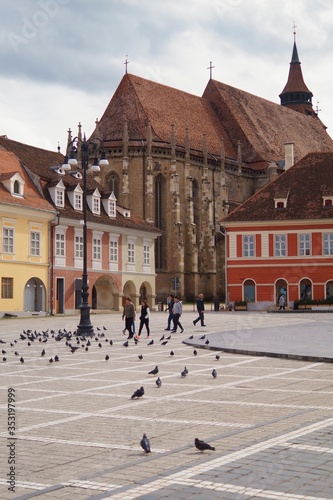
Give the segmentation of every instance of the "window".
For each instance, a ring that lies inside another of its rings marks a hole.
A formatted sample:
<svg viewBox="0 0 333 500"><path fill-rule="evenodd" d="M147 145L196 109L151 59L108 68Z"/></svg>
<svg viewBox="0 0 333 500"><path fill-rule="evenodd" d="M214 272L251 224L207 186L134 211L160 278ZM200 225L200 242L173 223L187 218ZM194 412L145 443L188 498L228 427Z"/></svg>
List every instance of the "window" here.
<svg viewBox="0 0 333 500"><path fill-rule="evenodd" d="M243 287L244 291L244 300L248 302L255 302L255 284L253 280L249 279L247 279L244 283Z"/></svg>
<svg viewBox="0 0 333 500"><path fill-rule="evenodd" d="M274 245L274 255L277 257L287 256L286 239L286 235L282 234L277 234L276 236L275 234Z"/></svg>
<svg viewBox="0 0 333 500"><path fill-rule="evenodd" d="M30 254L33 256L39 256L41 255L40 242L40 233L35 231L31 231L30 234Z"/></svg>
<svg viewBox="0 0 333 500"><path fill-rule="evenodd" d="M20 185L18 180L15 180L14 182L13 189L13 193L16 194L20 194Z"/></svg>
<svg viewBox="0 0 333 500"><path fill-rule="evenodd" d="M128 263L133 264L135 263L135 246L134 242L128 242L127 247L127 257Z"/></svg>
<svg viewBox="0 0 333 500"><path fill-rule="evenodd" d="M150 247L148 243L145 243L143 246L143 264L149 266L150 264Z"/></svg>
<svg viewBox="0 0 333 500"><path fill-rule="evenodd" d="M324 233L323 236L323 245L324 255L333 255L333 233Z"/></svg>
<svg viewBox="0 0 333 500"><path fill-rule="evenodd" d="M98 237L94 237L93 240L93 259L96 260L101 260L101 250L102 246L101 243L101 239Z"/></svg>
<svg viewBox="0 0 333 500"><path fill-rule="evenodd" d="M111 217L116 217L116 202L112 200L109 200L109 211L108 215Z"/></svg>
<svg viewBox="0 0 333 500"><path fill-rule="evenodd" d="M110 248L109 246L110 252L110 261L114 262L118 262L118 241L114 240L110 240Z"/></svg>
<svg viewBox="0 0 333 500"><path fill-rule="evenodd" d="M243 256L246 257L254 257L255 255L255 246L254 235L243 235Z"/></svg>
<svg viewBox="0 0 333 500"><path fill-rule="evenodd" d="M13 278L3 277L1 280L1 298L4 299L12 299L13 297Z"/></svg>
<svg viewBox="0 0 333 500"><path fill-rule="evenodd" d="M3 252L6 253L14 253L14 229L4 227L3 230Z"/></svg>
<svg viewBox="0 0 333 500"><path fill-rule="evenodd" d="M76 210L80 210L80 212L83 208L82 201L82 193L76 193L78 192L74 193L74 209Z"/></svg>
<svg viewBox="0 0 333 500"><path fill-rule="evenodd" d="M78 258L83 258L83 236L79 235L75 235L75 257Z"/></svg>
<svg viewBox="0 0 333 500"><path fill-rule="evenodd" d="M280 208L281 209L285 208L285 203L283 201L280 201L276 202L276 208Z"/></svg>
<svg viewBox="0 0 333 500"><path fill-rule="evenodd" d="M55 202L56 206L60 207L64 207L64 190L62 189L56 189L55 195Z"/></svg>
<svg viewBox="0 0 333 500"><path fill-rule="evenodd" d="M302 279L300 283L300 298L303 300L311 300L312 298L312 285L309 279Z"/></svg>
<svg viewBox="0 0 333 500"><path fill-rule="evenodd" d="M331 280L326 283L326 299L332 299L333 297L333 281Z"/></svg>
<svg viewBox="0 0 333 500"><path fill-rule="evenodd" d="M299 248L298 252L300 256L310 255L310 234L299 234L298 240L298 244Z"/></svg>
<svg viewBox="0 0 333 500"><path fill-rule="evenodd" d="M63 257L65 256L65 234L63 233L56 233L55 250L55 252L56 256Z"/></svg>
<svg viewBox="0 0 333 500"><path fill-rule="evenodd" d="M95 214L100 214L100 198L94 196L92 199L92 212Z"/></svg>
<svg viewBox="0 0 333 500"><path fill-rule="evenodd" d="M333 203L332 204L332 200L331 198L327 198L325 199L324 200L324 206L327 207L332 207Z"/></svg>

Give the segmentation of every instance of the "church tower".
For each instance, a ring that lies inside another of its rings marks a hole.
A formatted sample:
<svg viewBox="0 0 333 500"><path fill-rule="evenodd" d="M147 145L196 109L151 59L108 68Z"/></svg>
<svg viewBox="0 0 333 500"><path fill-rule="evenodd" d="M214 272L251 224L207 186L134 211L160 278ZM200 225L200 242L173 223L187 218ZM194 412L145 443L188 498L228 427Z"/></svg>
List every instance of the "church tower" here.
<svg viewBox="0 0 333 500"><path fill-rule="evenodd" d="M317 115L312 106L312 99L313 95L304 82L296 44L296 33L294 30L294 41L292 55L287 83L279 96L281 101L281 105L292 109L303 114L317 118Z"/></svg>

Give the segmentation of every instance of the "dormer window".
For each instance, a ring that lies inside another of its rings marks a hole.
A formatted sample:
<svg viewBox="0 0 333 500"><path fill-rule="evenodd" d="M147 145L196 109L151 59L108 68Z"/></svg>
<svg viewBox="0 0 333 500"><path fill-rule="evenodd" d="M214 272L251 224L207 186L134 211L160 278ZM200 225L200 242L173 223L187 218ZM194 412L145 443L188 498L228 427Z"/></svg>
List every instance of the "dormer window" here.
<svg viewBox="0 0 333 500"><path fill-rule="evenodd" d="M102 199L103 205L105 210L110 218L115 218L117 209L116 202L117 201L115 196L113 192L112 192L110 196L107 198Z"/></svg>
<svg viewBox="0 0 333 500"><path fill-rule="evenodd" d="M333 205L333 197L323 197L323 206L326 207L332 207Z"/></svg>
<svg viewBox="0 0 333 500"><path fill-rule="evenodd" d="M73 190L73 187L67 190L67 192L69 200L74 210L81 211L83 210L83 192L81 187L78 183Z"/></svg>
<svg viewBox="0 0 333 500"><path fill-rule="evenodd" d="M5 188L10 192L12 196L21 197L23 197L24 193L24 188L25 182L24 180L18 172L15 172L11 173L5 173L0 175L0 179Z"/></svg>
<svg viewBox="0 0 333 500"><path fill-rule="evenodd" d="M275 198L277 199L274 199L275 204L275 208L278 209L285 209L287 206L287 199L279 198Z"/></svg>
<svg viewBox="0 0 333 500"><path fill-rule="evenodd" d="M62 180L59 181L53 184L48 187L48 188L51 198L54 204L58 207L64 207L65 205L65 185L64 185Z"/></svg>
<svg viewBox="0 0 333 500"><path fill-rule="evenodd" d="M87 203L92 213L96 215L100 215L100 203L101 195L98 189L96 188L93 192L88 194L87 199Z"/></svg>

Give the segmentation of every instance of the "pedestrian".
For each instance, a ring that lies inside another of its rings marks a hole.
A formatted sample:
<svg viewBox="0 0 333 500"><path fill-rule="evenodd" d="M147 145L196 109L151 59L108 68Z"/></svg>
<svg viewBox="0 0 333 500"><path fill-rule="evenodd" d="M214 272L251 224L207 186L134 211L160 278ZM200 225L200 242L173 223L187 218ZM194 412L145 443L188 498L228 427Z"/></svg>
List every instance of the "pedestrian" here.
<svg viewBox="0 0 333 500"><path fill-rule="evenodd" d="M205 309L204 302L204 297L203 293L199 293L196 305L198 313L198 317L193 321L193 325L197 325L195 324L199 321L201 322L201 326L203 327L207 326L204 323L204 313Z"/></svg>
<svg viewBox="0 0 333 500"><path fill-rule="evenodd" d="M279 310L281 310L281 309L285 310L285 298L284 294L281 294L281 295L279 299L279 307L280 305Z"/></svg>
<svg viewBox="0 0 333 500"><path fill-rule="evenodd" d="M138 340L140 340L140 336L144 325L146 328L147 334L146 338L148 339L150 338L150 334L149 321L150 312L148 304L145 300L142 300L141 305L141 313L139 318L140 320L140 324L138 334L134 337Z"/></svg>
<svg viewBox="0 0 333 500"><path fill-rule="evenodd" d="M178 325L180 329L180 333L183 333L184 329L181 324L180 322L180 318L182 314L182 303L177 295L174 298L174 303L172 313L173 311L173 318L174 326L172 331L171 329L171 333L176 333L177 331Z"/></svg>
<svg viewBox="0 0 333 500"><path fill-rule="evenodd" d="M174 295L170 293L167 299L167 307L166 311L168 312L167 328L165 328L165 331L167 331L171 330L171 323L173 320L173 311L172 313L174 302Z"/></svg>
<svg viewBox="0 0 333 500"><path fill-rule="evenodd" d="M132 339L134 334L133 329L133 323L135 319L135 310L134 306L130 297L126 297L125 304L123 310L122 319L124 320L125 318L125 327L123 331L123 334L125 334L127 329L129 333L127 339Z"/></svg>

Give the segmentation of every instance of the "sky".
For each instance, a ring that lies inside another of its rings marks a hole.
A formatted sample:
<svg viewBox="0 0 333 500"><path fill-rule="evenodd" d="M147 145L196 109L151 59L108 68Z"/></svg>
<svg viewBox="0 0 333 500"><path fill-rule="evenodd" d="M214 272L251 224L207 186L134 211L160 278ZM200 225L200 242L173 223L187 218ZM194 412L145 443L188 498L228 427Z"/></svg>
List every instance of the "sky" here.
<svg viewBox="0 0 333 500"><path fill-rule="evenodd" d="M277 103L288 77L295 31L299 57L305 83L314 95L313 106L333 138L333 3L325 0L208 0L9 0L1 2L0 35L0 135L34 146L56 151L58 143L65 154L68 128L76 134L79 121L88 137L94 129L96 118L100 119L127 69L129 73L200 96L208 83L211 65L214 79Z"/></svg>

